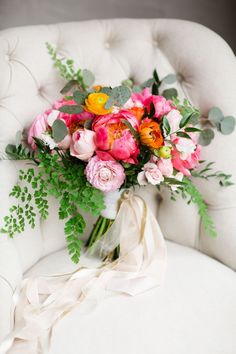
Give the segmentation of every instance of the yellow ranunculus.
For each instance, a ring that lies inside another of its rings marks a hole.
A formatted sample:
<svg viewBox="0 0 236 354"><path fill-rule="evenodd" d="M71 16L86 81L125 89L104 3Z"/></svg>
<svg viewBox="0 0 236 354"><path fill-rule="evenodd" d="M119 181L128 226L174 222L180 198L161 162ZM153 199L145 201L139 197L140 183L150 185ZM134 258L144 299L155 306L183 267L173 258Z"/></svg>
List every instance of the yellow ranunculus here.
<svg viewBox="0 0 236 354"><path fill-rule="evenodd" d="M97 115L103 115L108 114L112 112L112 107L108 109L105 109L104 107L109 98L108 94L96 92L88 95L87 99L85 101L85 106L86 110Z"/></svg>

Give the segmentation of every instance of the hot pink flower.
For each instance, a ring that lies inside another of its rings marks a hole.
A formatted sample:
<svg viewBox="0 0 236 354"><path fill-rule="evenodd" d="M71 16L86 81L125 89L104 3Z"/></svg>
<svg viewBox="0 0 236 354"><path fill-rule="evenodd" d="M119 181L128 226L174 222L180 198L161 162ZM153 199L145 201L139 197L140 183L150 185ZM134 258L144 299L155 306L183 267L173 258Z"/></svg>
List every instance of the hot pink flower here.
<svg viewBox="0 0 236 354"><path fill-rule="evenodd" d="M93 119L95 115L89 112L85 111L81 112L83 113L77 114L71 114L60 112L58 117L59 119L63 119L68 127L70 127L71 124L75 122L82 121L90 119ZM66 100L65 98L61 98L63 99L54 102L53 107L54 110L59 110L62 106L69 105L74 105L78 104L72 99L73 100Z"/></svg>
<svg viewBox="0 0 236 354"><path fill-rule="evenodd" d="M37 115L30 128L29 127L28 136L28 144L31 145L32 149L36 150L36 146L33 138L36 137L36 138L40 138L42 134L46 132L48 127L47 120L47 116L49 115L45 113L41 115Z"/></svg>
<svg viewBox="0 0 236 354"><path fill-rule="evenodd" d="M124 181L125 177L124 169L121 164L116 161L105 161L101 160L98 156L93 156L89 161L86 167L85 172L87 178L90 183L96 188L101 190L105 192L114 191L120 188Z"/></svg>
<svg viewBox="0 0 236 354"><path fill-rule="evenodd" d="M93 131L85 129L83 131L82 129L74 132L72 136L72 139L70 147L70 154L75 157L81 160L86 161L94 154L95 148L94 138L95 134Z"/></svg>
<svg viewBox="0 0 236 354"><path fill-rule="evenodd" d="M108 114L104 116L100 116L94 119L93 125L93 129L96 134L95 139L95 143L98 149L107 151L112 156L117 160L120 160L132 163L137 163L137 157L139 150L137 143L130 131L127 127L123 122L125 120L129 122L134 128L134 129L138 129L138 122L135 116L129 112L125 111L120 112L115 114Z"/></svg>
<svg viewBox="0 0 236 354"><path fill-rule="evenodd" d="M155 108L155 112L154 117L159 118L164 115L171 111L172 108L170 100L166 100L163 96L160 96L152 95L146 99L144 103L148 110L149 112L150 110L150 104L153 103Z"/></svg>
<svg viewBox="0 0 236 354"><path fill-rule="evenodd" d="M144 88L142 92L138 92L132 93L130 99L125 103L124 107L125 109L129 109L133 107L143 107L146 101L151 95L150 89L148 88Z"/></svg>

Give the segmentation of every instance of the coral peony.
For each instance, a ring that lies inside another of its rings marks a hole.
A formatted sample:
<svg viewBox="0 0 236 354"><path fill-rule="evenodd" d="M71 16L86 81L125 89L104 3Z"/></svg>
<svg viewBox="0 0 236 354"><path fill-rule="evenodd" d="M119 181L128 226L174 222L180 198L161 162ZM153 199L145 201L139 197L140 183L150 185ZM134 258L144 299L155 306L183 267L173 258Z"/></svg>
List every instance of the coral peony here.
<svg viewBox="0 0 236 354"><path fill-rule="evenodd" d="M138 122L135 116L129 112L125 111L120 112L115 114L111 114L95 118L93 125L93 129L96 133L95 140L96 145L99 150L104 150L106 151L117 160L120 160L132 163L136 163L137 161L136 157L139 152L139 149L136 141L131 133L129 129L123 121L125 120L129 122L134 128L134 129L138 129Z"/></svg>
<svg viewBox="0 0 236 354"><path fill-rule="evenodd" d="M110 161L112 160L106 161L102 160L97 156L93 156L89 161L86 167L85 172L86 176L88 180L92 185L92 186L105 192L114 191L120 188L124 181L125 177L124 169L121 164L116 161Z"/></svg>

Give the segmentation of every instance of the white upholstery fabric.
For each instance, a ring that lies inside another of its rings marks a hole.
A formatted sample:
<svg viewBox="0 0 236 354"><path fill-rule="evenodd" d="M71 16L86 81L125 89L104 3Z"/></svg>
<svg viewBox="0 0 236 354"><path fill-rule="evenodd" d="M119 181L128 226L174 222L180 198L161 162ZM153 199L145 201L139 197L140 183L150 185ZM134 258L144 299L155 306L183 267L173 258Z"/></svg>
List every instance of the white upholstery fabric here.
<svg viewBox="0 0 236 354"><path fill-rule="evenodd" d="M172 72L178 74L179 80L177 86L181 97L187 97L202 110L204 116L213 105L220 106L224 113L236 115L236 61L231 49L218 35L198 24L175 20L138 20L120 19L110 20L69 23L47 26L36 26L11 29L0 32L0 64L1 72L0 95L0 156L4 158L4 150L7 143L13 142L16 131L27 127L35 116L49 107L52 102L60 97L58 93L64 83L54 68L45 48L46 41L54 45L61 54L73 58L79 67L91 69L95 74L97 83L113 85L119 84L123 79L132 78L139 83L150 77L154 66L162 77ZM198 181L198 185L205 197L219 233L216 239L209 238L202 229L195 205L188 206L180 199L175 204L167 198L167 191L162 191L160 200L152 193L146 197L155 211L166 238L181 244L197 248L236 270L236 186L222 190L215 182ZM35 230L28 229L22 234L9 241L5 236L0 235L0 285L0 298L6 300L0 302L1 321L0 326L0 338L6 333L9 326L10 310L9 296L25 272L43 257L63 248L65 244L62 224L57 221L55 214L55 204L51 203L51 217L45 222L38 221ZM226 137L216 133L217 137L211 146L203 149L203 157L210 161L216 161L216 167L232 174L235 182L236 162L236 133ZM25 164L8 161L0 161L0 188L1 192L0 213L0 224L12 201L8 196L9 191L17 179L17 170ZM219 307L214 307L221 317L225 315L219 300ZM202 305L202 311L207 311L208 297ZM187 258L183 268L189 269L188 261L191 257ZM192 276L189 270L185 278ZM218 283L224 282L223 275ZM224 295L229 297L227 288ZM217 263L213 262L218 268L222 267ZM185 290L181 287L179 295ZM93 221L88 221L90 228ZM88 236L89 229L84 236ZM190 254L196 254L189 250Z"/></svg>
<svg viewBox="0 0 236 354"><path fill-rule="evenodd" d="M236 288L235 273L227 267L192 249L173 243L168 241L168 264L166 278L164 286L135 297L122 296L108 299L99 304L97 308L81 313L79 309L66 316L54 329L50 354L57 354L62 353L73 354L78 351L84 354L98 353L109 354L131 353L140 354L152 354L156 353L167 354L235 354L236 342L235 332L236 328ZM66 251L62 250L43 259L27 272L27 276L75 270L76 266L69 262Z"/></svg>

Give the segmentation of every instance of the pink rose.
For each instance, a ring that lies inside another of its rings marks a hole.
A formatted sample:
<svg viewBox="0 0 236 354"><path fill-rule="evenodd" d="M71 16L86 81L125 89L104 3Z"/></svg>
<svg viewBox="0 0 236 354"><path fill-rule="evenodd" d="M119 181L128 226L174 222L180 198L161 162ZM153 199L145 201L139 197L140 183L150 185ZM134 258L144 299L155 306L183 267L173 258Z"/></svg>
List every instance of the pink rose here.
<svg viewBox="0 0 236 354"><path fill-rule="evenodd" d="M149 183L151 183L153 185L157 185L164 181L164 178L161 172L156 164L152 162L147 162L142 169L144 170L138 174L137 179L139 184L142 185L146 185Z"/></svg>
<svg viewBox="0 0 236 354"><path fill-rule="evenodd" d="M137 163L137 157L139 150L137 143L129 129L123 122L125 120L129 122L134 128L134 129L138 129L138 122L136 117L131 113L126 111L122 111L115 114L108 114L104 116L100 116L94 119L93 125L93 129L96 134L95 139L95 143L98 149L106 151L117 160L120 160L131 163Z"/></svg>
<svg viewBox="0 0 236 354"><path fill-rule="evenodd" d="M101 160L98 156L93 156L89 161L86 167L85 172L88 181L96 188L105 192L114 191L120 188L123 183L124 183L125 177L124 169L121 164L116 161L105 161Z"/></svg>
<svg viewBox="0 0 236 354"><path fill-rule="evenodd" d="M166 118L168 121L170 125L171 129L170 133L172 134L172 133L176 132L179 128L179 124L182 118L183 118L179 111L175 109L172 109L166 116Z"/></svg>
<svg viewBox="0 0 236 354"><path fill-rule="evenodd" d="M95 134L93 131L85 129L84 130L80 129L73 133L70 148L70 154L75 157L81 160L86 161L93 155L96 147L95 148L94 138Z"/></svg>
<svg viewBox="0 0 236 354"><path fill-rule="evenodd" d="M168 113L172 110L171 102L170 100L166 100L163 96L161 96L152 95L146 99L144 103L148 110L149 112L150 110L150 104L153 103L155 108L155 112L154 117L159 118L164 115Z"/></svg>
<svg viewBox="0 0 236 354"><path fill-rule="evenodd" d="M31 145L32 149L36 150L35 149L37 148L35 144L34 137L39 138L41 137L41 134L45 133L47 130L48 126L47 121L47 116L49 116L45 113L41 115L37 115L35 119L29 129L28 134L28 144Z"/></svg>
<svg viewBox="0 0 236 354"><path fill-rule="evenodd" d="M163 176L170 177L172 176L173 172L173 166L171 160L172 159L164 159L162 158L158 160L157 165Z"/></svg>
<svg viewBox="0 0 236 354"><path fill-rule="evenodd" d="M69 134L67 134L64 139L57 144L58 148L65 150L69 149L69 148L71 144L71 135Z"/></svg>
<svg viewBox="0 0 236 354"><path fill-rule="evenodd" d="M90 119L93 119L95 115L89 112L85 111L81 112L83 113L77 114L71 114L60 112L58 118L64 120L67 126L70 127L72 123L77 122L82 120L82 121ZM60 99L62 100L55 101L53 105L53 109L58 110L63 106L68 105L77 105L77 104L73 99L71 100L67 100L64 98Z"/></svg>

